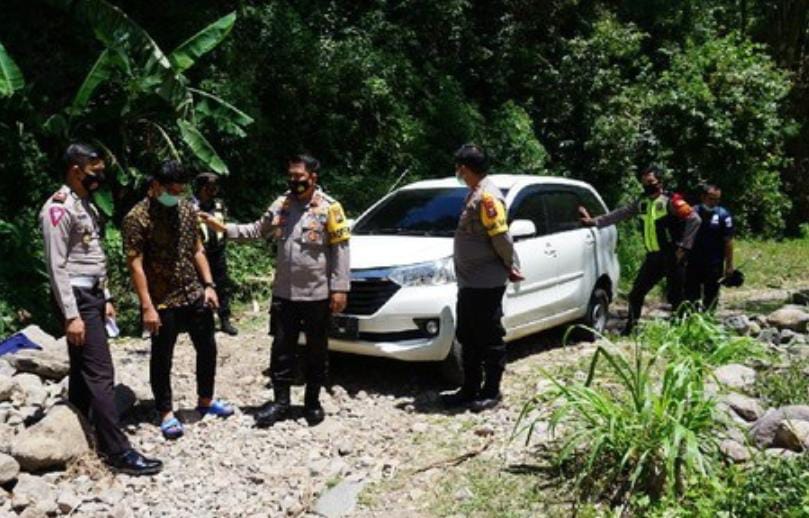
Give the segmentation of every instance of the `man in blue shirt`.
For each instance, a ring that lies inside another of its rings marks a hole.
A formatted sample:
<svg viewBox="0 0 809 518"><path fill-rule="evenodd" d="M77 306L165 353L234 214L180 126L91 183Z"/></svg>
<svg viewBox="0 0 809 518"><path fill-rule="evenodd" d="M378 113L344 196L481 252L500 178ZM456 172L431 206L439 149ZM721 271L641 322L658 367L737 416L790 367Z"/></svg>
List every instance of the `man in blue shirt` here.
<svg viewBox="0 0 809 518"><path fill-rule="evenodd" d="M721 190L715 185L706 184L702 186L701 203L695 207L702 221L694 243L687 267L685 293L687 300L695 304L701 303L704 309L713 309L718 302L720 281L734 271L733 260L733 242L734 228L730 212L719 204L721 197Z"/></svg>

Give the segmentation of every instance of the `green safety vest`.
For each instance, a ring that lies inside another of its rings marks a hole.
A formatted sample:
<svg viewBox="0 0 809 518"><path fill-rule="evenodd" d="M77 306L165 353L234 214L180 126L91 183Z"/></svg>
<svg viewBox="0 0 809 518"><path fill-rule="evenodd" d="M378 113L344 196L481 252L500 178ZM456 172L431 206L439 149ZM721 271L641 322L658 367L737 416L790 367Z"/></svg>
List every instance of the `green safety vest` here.
<svg viewBox="0 0 809 518"><path fill-rule="evenodd" d="M643 233L645 249L649 252L657 252L661 250L658 234L658 221L668 214L667 206L668 202L668 197L664 195L660 195L655 200L643 200L640 205L641 218L643 222Z"/></svg>

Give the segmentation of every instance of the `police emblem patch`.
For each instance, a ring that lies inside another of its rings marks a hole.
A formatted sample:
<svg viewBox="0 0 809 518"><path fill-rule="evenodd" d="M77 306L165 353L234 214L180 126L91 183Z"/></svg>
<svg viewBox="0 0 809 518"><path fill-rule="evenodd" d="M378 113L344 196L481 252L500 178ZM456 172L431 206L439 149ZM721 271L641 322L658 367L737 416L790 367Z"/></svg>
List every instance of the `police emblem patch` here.
<svg viewBox="0 0 809 518"><path fill-rule="evenodd" d="M53 226L57 226L65 213L65 209L63 207L53 206L49 208L49 214L50 220Z"/></svg>

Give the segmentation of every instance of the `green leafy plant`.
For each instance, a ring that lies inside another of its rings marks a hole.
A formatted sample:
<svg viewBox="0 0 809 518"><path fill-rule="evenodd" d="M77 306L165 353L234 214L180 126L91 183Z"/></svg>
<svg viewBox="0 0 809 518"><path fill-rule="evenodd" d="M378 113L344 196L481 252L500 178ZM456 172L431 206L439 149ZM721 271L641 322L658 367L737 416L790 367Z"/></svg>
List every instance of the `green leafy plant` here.
<svg viewBox="0 0 809 518"><path fill-rule="evenodd" d="M809 359L805 358L789 362L785 365L773 366L764 370L757 376L754 388L755 393L773 407L779 407L787 405L809 404Z"/></svg>
<svg viewBox="0 0 809 518"><path fill-rule="evenodd" d="M708 476L715 469L712 453L717 447L710 433L714 426L714 400L704 393L704 367L698 358L686 357L660 366L662 355L646 352L636 343L631 355L627 356L614 347L598 347L592 359L585 382L567 383L549 376L557 388L553 394L560 402L550 417L550 428L553 433L563 430L557 453L557 464L564 471L573 473L577 485L586 495L609 498L615 504L636 493L646 494L653 498L682 493L688 479ZM534 423L525 420L536 409L538 400L532 400L525 405L515 428L516 434L526 431L529 440Z"/></svg>
<svg viewBox="0 0 809 518"><path fill-rule="evenodd" d="M25 83L22 73L17 65L8 53L2 43L0 43L0 97L8 97L24 87Z"/></svg>

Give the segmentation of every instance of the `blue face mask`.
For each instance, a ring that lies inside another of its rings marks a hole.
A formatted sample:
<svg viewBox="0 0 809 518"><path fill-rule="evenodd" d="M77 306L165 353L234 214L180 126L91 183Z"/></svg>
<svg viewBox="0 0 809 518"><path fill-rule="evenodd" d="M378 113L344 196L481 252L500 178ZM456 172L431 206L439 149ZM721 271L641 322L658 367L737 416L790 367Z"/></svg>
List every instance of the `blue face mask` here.
<svg viewBox="0 0 809 518"><path fill-rule="evenodd" d="M166 207L173 207L177 205L179 201L179 196L172 195L167 192L164 192L158 196L156 200Z"/></svg>

